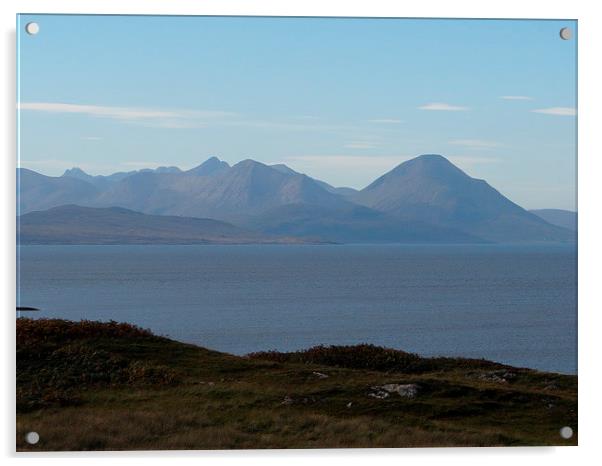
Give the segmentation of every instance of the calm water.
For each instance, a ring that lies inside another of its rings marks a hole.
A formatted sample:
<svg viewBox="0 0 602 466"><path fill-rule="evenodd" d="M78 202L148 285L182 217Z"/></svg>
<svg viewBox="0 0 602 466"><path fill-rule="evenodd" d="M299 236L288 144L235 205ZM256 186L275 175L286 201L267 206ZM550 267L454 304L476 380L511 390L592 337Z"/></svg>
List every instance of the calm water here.
<svg viewBox="0 0 602 466"><path fill-rule="evenodd" d="M21 246L20 251L20 274L19 305L43 308L39 315L75 319L131 321L162 335L237 354L266 349L293 350L320 344L351 344L367 342L429 355L456 355L485 358L515 365L576 374L576 253L574 245L511 245L362 245L142 246Z"/></svg>

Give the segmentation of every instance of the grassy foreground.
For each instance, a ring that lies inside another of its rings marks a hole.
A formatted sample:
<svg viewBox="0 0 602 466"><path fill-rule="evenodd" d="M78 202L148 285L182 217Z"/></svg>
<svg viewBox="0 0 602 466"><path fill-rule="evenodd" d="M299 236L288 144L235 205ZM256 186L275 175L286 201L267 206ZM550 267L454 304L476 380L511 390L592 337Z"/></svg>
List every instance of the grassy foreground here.
<svg viewBox="0 0 602 466"><path fill-rule="evenodd" d="M17 451L284 448L395 447L534 445L577 445L577 377L520 369L482 360L451 358L428 358L369 345L321 347L294 353L265 352L239 357L169 340L128 324L22 318L17 320ZM24 435L32 430L38 432L41 440L35 445L26 444ZM559 428L570 425L576 433L569 441L560 437Z"/></svg>

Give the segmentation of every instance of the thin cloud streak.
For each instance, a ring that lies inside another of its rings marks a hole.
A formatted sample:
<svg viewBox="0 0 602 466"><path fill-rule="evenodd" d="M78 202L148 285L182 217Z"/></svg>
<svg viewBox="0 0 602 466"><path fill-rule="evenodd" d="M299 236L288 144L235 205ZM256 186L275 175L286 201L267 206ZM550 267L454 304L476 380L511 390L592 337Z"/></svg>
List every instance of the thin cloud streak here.
<svg viewBox="0 0 602 466"><path fill-rule="evenodd" d="M320 124L265 120L250 118L245 118L239 113L226 111L196 110L178 110L126 107L112 106L88 105L54 102L24 102L19 104L17 108L21 111L32 111L57 114L77 114L100 118L106 118L129 124L137 124L152 128L181 129L205 128L209 126L244 127L273 130L308 131L353 131L358 129L354 127L332 124ZM307 122L318 118L306 118Z"/></svg>
<svg viewBox="0 0 602 466"><path fill-rule="evenodd" d="M421 110L436 111L466 111L470 109L467 107L435 102L436 103L429 103L417 108Z"/></svg>
<svg viewBox="0 0 602 466"><path fill-rule="evenodd" d="M378 147L378 144L370 142L354 141L355 142L351 142L344 145L345 148L356 149L372 149Z"/></svg>
<svg viewBox="0 0 602 466"><path fill-rule="evenodd" d="M222 119L237 116L237 113L221 111L164 110L160 109L129 107L89 105L55 102L22 102L16 107L21 111L34 111L47 113L68 114L77 114L101 118L106 118L124 122L141 123L150 126L172 128L183 128L205 126L208 120Z"/></svg>
<svg viewBox="0 0 602 466"><path fill-rule="evenodd" d="M500 96L500 99L507 100L518 100L527 101L534 100L532 97L519 95L508 95L506 96Z"/></svg>
<svg viewBox="0 0 602 466"><path fill-rule="evenodd" d="M536 109L531 112L550 115L561 116L576 116L577 113L575 108L569 107L549 107L551 108Z"/></svg>
<svg viewBox="0 0 602 466"><path fill-rule="evenodd" d="M381 119L374 119L368 120L369 123L382 124L398 124L403 123L403 120L397 119L388 119L385 118Z"/></svg>
<svg viewBox="0 0 602 466"><path fill-rule="evenodd" d="M501 144L497 142L493 141L484 140L476 139L458 139L449 141L449 144L462 146L470 148L481 149L489 149L501 146Z"/></svg>

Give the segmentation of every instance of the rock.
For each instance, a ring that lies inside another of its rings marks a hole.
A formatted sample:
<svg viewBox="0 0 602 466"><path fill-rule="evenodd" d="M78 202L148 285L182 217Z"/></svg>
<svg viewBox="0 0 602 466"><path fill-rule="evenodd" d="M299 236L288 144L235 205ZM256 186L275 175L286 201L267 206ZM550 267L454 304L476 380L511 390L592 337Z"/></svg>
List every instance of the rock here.
<svg viewBox="0 0 602 466"><path fill-rule="evenodd" d="M326 374L315 371L314 370L313 375L321 379L324 379L330 377Z"/></svg>
<svg viewBox="0 0 602 466"><path fill-rule="evenodd" d="M281 403L282 405L303 404L308 404L316 402L316 398L312 396L306 397L293 398L293 397L286 395Z"/></svg>
<svg viewBox="0 0 602 466"><path fill-rule="evenodd" d="M369 393L369 396L379 399L383 399L388 398L391 393L396 393L402 397L407 398L412 398L416 397L419 391L419 386L416 384L396 384L390 383L379 386L372 386L371 388L372 392Z"/></svg>
<svg viewBox="0 0 602 466"><path fill-rule="evenodd" d="M510 380L514 379L516 376L516 374L509 371L500 370L496 371L492 371L481 373L477 377L478 379L499 383L506 383Z"/></svg>
<svg viewBox="0 0 602 466"><path fill-rule="evenodd" d="M378 387L370 387L373 391L368 394L368 396L379 399L384 399L389 397L389 393L387 391L383 390Z"/></svg>
<svg viewBox="0 0 602 466"><path fill-rule="evenodd" d="M417 384L386 384L381 387L385 390L390 393L397 393L401 396L407 398L414 398L418 394L419 388Z"/></svg>

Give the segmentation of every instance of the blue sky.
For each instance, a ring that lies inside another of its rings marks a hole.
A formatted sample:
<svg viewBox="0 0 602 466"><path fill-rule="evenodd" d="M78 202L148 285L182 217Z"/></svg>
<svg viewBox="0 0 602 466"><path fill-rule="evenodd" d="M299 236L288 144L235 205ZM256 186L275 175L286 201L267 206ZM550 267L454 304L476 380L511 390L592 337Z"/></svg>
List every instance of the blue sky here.
<svg viewBox="0 0 602 466"><path fill-rule="evenodd" d="M75 165L95 175L170 164L189 169L214 155L233 164L248 157L266 163L281 163L335 185L361 188L403 161L423 153L440 153L474 177L483 178L524 208L576 208L576 62L576 40L562 41L558 30L567 26L577 32L574 21L433 20L375 19L169 17L21 15L18 26L20 165L54 176ZM23 32L25 23L38 21L40 32L32 37Z"/></svg>

